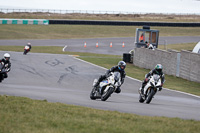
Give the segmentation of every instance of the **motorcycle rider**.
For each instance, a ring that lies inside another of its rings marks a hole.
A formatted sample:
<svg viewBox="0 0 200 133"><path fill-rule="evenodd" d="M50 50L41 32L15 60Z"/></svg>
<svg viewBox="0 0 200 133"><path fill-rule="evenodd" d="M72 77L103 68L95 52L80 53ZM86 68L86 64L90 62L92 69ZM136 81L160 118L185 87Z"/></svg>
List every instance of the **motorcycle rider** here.
<svg viewBox="0 0 200 133"><path fill-rule="evenodd" d="M164 75L162 71L163 67L161 64L157 64L154 69L149 72L149 73L145 75L145 78L142 84L142 87L140 88L142 96L143 94L144 96L144 88L148 82L149 81L149 77L155 74L158 74L160 76L161 80L161 87L159 89L160 92L162 89L162 88L164 81Z"/></svg>
<svg viewBox="0 0 200 133"><path fill-rule="evenodd" d="M28 47L29 51L28 49L28 53L30 51L32 47L31 48L31 43L27 43L27 44L24 48L24 50L28 48L25 47Z"/></svg>
<svg viewBox="0 0 200 133"><path fill-rule="evenodd" d="M26 47L27 45L31 51L31 43L27 43Z"/></svg>
<svg viewBox="0 0 200 133"><path fill-rule="evenodd" d="M5 53L4 56L0 61L1 64L3 61L4 65L4 66L6 73L4 73L4 78L7 78L8 77L7 73L11 70L10 55L9 53Z"/></svg>
<svg viewBox="0 0 200 133"><path fill-rule="evenodd" d="M121 78L121 86L124 82L124 80L126 75L125 71L126 63L123 61L119 61L117 66L113 66L111 69L107 70L105 74L100 76L98 80L94 86L95 87L99 86L100 82L104 80L108 77L109 77L110 73L113 72L117 72L115 71L120 72ZM118 87L115 92L118 93L122 92L121 91L120 87Z"/></svg>

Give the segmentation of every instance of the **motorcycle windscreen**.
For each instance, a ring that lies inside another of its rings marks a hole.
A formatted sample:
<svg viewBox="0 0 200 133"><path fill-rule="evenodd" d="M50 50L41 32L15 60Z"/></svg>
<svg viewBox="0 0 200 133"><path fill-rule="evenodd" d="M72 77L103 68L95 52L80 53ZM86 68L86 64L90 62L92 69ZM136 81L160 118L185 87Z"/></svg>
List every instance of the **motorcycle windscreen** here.
<svg viewBox="0 0 200 133"><path fill-rule="evenodd" d="M114 72L114 78L117 83L120 79L121 77L121 74L118 72Z"/></svg>
<svg viewBox="0 0 200 133"><path fill-rule="evenodd" d="M158 81L160 78L160 76L156 74L153 75L154 81L158 82Z"/></svg>

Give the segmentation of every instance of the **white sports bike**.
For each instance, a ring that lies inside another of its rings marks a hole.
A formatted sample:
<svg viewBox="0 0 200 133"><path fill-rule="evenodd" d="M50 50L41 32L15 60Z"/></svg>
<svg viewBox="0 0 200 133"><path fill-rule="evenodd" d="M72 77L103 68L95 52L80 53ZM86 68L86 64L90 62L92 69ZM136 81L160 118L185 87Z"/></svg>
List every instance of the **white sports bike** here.
<svg viewBox="0 0 200 133"><path fill-rule="evenodd" d="M90 98L93 100L97 99L101 99L102 101L106 101L111 95L112 93L116 91L117 88L121 86L121 76L119 72L111 72L111 73L108 78L107 78L101 82L100 82L99 86L93 88L90 94ZM93 86L96 84L97 80L98 79L94 79Z"/></svg>
<svg viewBox="0 0 200 133"><path fill-rule="evenodd" d="M142 103L146 100L146 103L149 104L154 96L161 86L161 77L159 75L155 74L149 77L149 81L148 82L144 88L144 94L141 94L141 88L139 88L139 95L140 93L139 98L139 102Z"/></svg>

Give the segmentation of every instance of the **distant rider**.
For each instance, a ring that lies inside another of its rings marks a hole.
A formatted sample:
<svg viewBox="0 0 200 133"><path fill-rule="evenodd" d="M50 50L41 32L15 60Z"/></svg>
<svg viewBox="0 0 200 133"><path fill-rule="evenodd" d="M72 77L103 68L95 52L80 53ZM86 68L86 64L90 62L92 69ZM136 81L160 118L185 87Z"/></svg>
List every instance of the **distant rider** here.
<svg viewBox="0 0 200 133"><path fill-rule="evenodd" d="M114 66L110 69L106 71L105 75L101 75L98 80L96 84L95 83L94 87L99 87L97 86L101 83L100 82L104 80L108 77L109 77L110 73L113 72L119 72L121 76L121 86L124 82L124 81L126 74L125 72L126 64L124 61L119 61L117 66ZM121 91L120 87L118 87L115 92L118 93L122 92Z"/></svg>
<svg viewBox="0 0 200 133"><path fill-rule="evenodd" d="M32 47L31 48L31 43L27 43L27 44L24 48L24 50L27 50L29 52L30 51Z"/></svg>
<svg viewBox="0 0 200 133"><path fill-rule="evenodd" d="M4 66L6 73L4 73L4 78L7 78L8 77L7 73L11 70L10 55L9 53L5 53L4 56L0 61L0 63L3 63L4 65Z"/></svg>
<svg viewBox="0 0 200 133"><path fill-rule="evenodd" d="M161 80L161 87L159 89L160 92L162 89L162 88L164 81L164 75L162 71L163 67L161 64L157 64L154 69L149 72L149 73L145 75L145 79L142 84L142 87L140 89L142 94L144 94L144 88L148 82L149 81L149 77L155 74L158 74L160 76Z"/></svg>
<svg viewBox="0 0 200 133"><path fill-rule="evenodd" d="M28 46L30 51L31 49L31 43L27 43L26 47L27 46Z"/></svg>

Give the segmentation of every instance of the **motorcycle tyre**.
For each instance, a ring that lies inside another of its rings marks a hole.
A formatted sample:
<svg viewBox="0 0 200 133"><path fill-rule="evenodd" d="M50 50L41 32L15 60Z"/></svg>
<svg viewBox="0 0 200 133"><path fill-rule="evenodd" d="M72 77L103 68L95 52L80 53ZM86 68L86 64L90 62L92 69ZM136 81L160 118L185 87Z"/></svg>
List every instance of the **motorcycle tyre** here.
<svg viewBox="0 0 200 133"><path fill-rule="evenodd" d="M96 97L94 96L96 92L95 93L95 88L93 88L90 94L90 99L95 100L96 100Z"/></svg>
<svg viewBox="0 0 200 133"><path fill-rule="evenodd" d="M1 83L4 79L3 75L1 73L0 77L0 81Z"/></svg>
<svg viewBox="0 0 200 133"><path fill-rule="evenodd" d="M145 101L142 97L140 93L139 98L139 102L142 103Z"/></svg>
<svg viewBox="0 0 200 133"><path fill-rule="evenodd" d="M102 94L101 99L102 101L106 101L110 96L113 92L113 89L115 88L110 87L107 92Z"/></svg>
<svg viewBox="0 0 200 133"><path fill-rule="evenodd" d="M24 53L22 54L26 55L27 54L27 50L24 50Z"/></svg>
<svg viewBox="0 0 200 133"><path fill-rule="evenodd" d="M148 105L151 101L156 92L155 93L154 89L151 89L151 91L149 95L148 94L146 102Z"/></svg>

